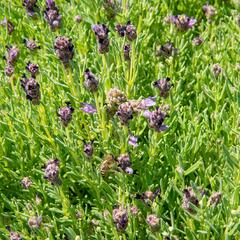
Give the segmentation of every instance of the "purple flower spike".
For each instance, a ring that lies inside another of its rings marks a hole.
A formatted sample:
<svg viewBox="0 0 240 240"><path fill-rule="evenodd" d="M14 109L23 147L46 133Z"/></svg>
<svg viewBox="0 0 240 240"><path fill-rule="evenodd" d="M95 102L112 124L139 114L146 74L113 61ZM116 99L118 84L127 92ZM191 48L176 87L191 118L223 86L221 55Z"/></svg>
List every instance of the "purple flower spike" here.
<svg viewBox="0 0 240 240"><path fill-rule="evenodd" d="M128 140L129 145L133 146L134 148L138 146L137 140L138 142L138 137L131 135L129 138L129 142Z"/></svg>
<svg viewBox="0 0 240 240"><path fill-rule="evenodd" d="M179 15L175 16L172 16L168 17L167 22L170 23L174 24L178 29L178 30L183 31L187 31L187 30L192 28L196 23L197 22L196 19L188 17L189 16L183 15Z"/></svg>
<svg viewBox="0 0 240 240"><path fill-rule="evenodd" d="M30 17L33 17L35 14L36 9L38 8L36 4L37 4L37 0L24 0L23 2L23 6L25 7L27 12Z"/></svg>
<svg viewBox="0 0 240 240"><path fill-rule="evenodd" d="M79 109L87 113L92 114L96 113L97 111L97 110L93 105L86 103L82 102L81 105L82 107Z"/></svg>

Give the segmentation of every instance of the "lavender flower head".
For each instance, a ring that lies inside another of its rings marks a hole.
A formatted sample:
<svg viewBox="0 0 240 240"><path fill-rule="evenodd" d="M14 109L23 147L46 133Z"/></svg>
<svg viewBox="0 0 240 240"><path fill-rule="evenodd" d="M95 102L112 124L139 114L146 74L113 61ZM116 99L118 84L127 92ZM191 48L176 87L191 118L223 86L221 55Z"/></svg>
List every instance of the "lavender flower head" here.
<svg viewBox="0 0 240 240"><path fill-rule="evenodd" d="M76 15L74 18L74 19L76 23L80 23L82 21L82 17L80 15Z"/></svg>
<svg viewBox="0 0 240 240"><path fill-rule="evenodd" d="M92 26L92 29L94 32L98 42L99 48L98 47L99 53L103 54L109 52L109 48L110 42L108 38L108 36L109 30L105 24L97 24Z"/></svg>
<svg viewBox="0 0 240 240"><path fill-rule="evenodd" d="M120 37L124 37L125 36L126 26L125 25L117 24L116 23L115 29L118 33Z"/></svg>
<svg viewBox="0 0 240 240"><path fill-rule="evenodd" d="M28 177L24 177L21 182L21 183L23 187L23 188L28 189L29 189L29 188L32 184L32 182L30 178Z"/></svg>
<svg viewBox="0 0 240 240"><path fill-rule="evenodd" d="M36 42L33 40L24 39L24 42L26 46L29 50L33 51L37 49L40 49L40 46L37 46Z"/></svg>
<svg viewBox="0 0 240 240"><path fill-rule="evenodd" d="M197 207L199 206L199 201L195 193L191 187L189 187L183 190L183 200L182 205L183 209L190 213L195 213L195 212L192 206L190 205L193 205Z"/></svg>
<svg viewBox="0 0 240 240"><path fill-rule="evenodd" d="M216 192L214 193L210 196L208 204L209 203L210 205L217 206L218 205L222 197L222 193L220 192Z"/></svg>
<svg viewBox="0 0 240 240"><path fill-rule="evenodd" d="M130 57L131 45L129 44L125 44L123 49L124 53L124 57L125 61L130 61Z"/></svg>
<svg viewBox="0 0 240 240"><path fill-rule="evenodd" d="M99 82L95 75L88 69L86 69L84 73L84 77L85 79L84 84L85 88L92 92L96 92L98 89Z"/></svg>
<svg viewBox="0 0 240 240"><path fill-rule="evenodd" d="M44 178L48 180L50 183L54 185L54 184L58 184L60 180L59 179L59 160L57 159L50 159L47 164L45 169L45 173Z"/></svg>
<svg viewBox="0 0 240 240"><path fill-rule="evenodd" d="M12 22L8 20L7 20L6 16L3 21L0 22L0 25L6 26L7 27L7 31L10 36L14 30L14 26Z"/></svg>
<svg viewBox="0 0 240 240"><path fill-rule="evenodd" d="M153 85L154 87L159 89L160 93L160 96L164 98L168 97L170 89L172 86L172 84L170 82L171 79L169 77L165 77L167 78L160 79L154 82Z"/></svg>
<svg viewBox="0 0 240 240"><path fill-rule="evenodd" d="M130 136L129 137L128 144L134 147L134 148L138 146L138 142L137 144L138 140L138 137L132 135Z"/></svg>
<svg viewBox="0 0 240 240"><path fill-rule="evenodd" d="M12 240L22 240L21 236L18 232L10 231L9 235L9 239Z"/></svg>
<svg viewBox="0 0 240 240"><path fill-rule="evenodd" d="M56 30L55 29L60 27L61 26L61 22L62 16L60 15L58 7L56 5L54 0L46 0L46 10L44 12L44 16L47 21L49 24L52 30Z"/></svg>
<svg viewBox="0 0 240 240"><path fill-rule="evenodd" d="M136 205L132 205L130 208L130 211L133 216L136 216L138 214L138 210L139 211L137 206Z"/></svg>
<svg viewBox="0 0 240 240"><path fill-rule="evenodd" d="M58 110L58 116L59 116L62 123L64 127L67 127L70 122L72 118L72 115L74 111L74 109L75 108L71 107L70 102L67 102L67 106L63 107Z"/></svg>
<svg viewBox="0 0 240 240"><path fill-rule="evenodd" d="M119 207L114 209L112 214L113 220L118 231L119 230L125 230L127 228L128 222L128 214L126 209L122 207Z"/></svg>
<svg viewBox="0 0 240 240"><path fill-rule="evenodd" d="M35 14L35 12L37 9L38 8L36 4L37 4L37 0L23 0L23 5L26 9L27 12L30 17L33 17Z"/></svg>
<svg viewBox="0 0 240 240"><path fill-rule="evenodd" d="M9 46L11 47L7 47L8 52L7 61L8 64L13 65L16 61L19 56L19 52L20 52L19 48L16 46Z"/></svg>
<svg viewBox="0 0 240 240"><path fill-rule="evenodd" d="M11 77L14 72L14 67L10 64L8 64L5 68L5 74L10 77L10 75Z"/></svg>
<svg viewBox="0 0 240 240"><path fill-rule="evenodd" d="M84 152L87 157L92 157L93 153L93 147L92 143L85 143L83 149Z"/></svg>
<svg viewBox="0 0 240 240"><path fill-rule="evenodd" d="M212 5L207 4L203 6L202 9L206 17L210 22L211 20L216 14L217 13L216 10Z"/></svg>
<svg viewBox="0 0 240 240"><path fill-rule="evenodd" d="M146 220L148 224L151 228L152 230L156 230L159 226L159 221L160 221L158 217L154 214L149 214L151 215L148 215Z"/></svg>
<svg viewBox="0 0 240 240"><path fill-rule="evenodd" d="M21 85L24 90L26 94L26 98L31 101L34 105L38 105L40 102L41 97L40 90L40 86L37 82L34 77L26 78L24 75L23 78L21 80Z"/></svg>
<svg viewBox="0 0 240 240"><path fill-rule="evenodd" d="M28 223L29 227L32 228L40 228L42 220L42 217L40 216L33 216L29 218Z"/></svg>
<svg viewBox="0 0 240 240"><path fill-rule="evenodd" d="M192 28L196 23L197 22L196 19L188 17L189 16L183 15L179 15L175 16L172 16L168 17L167 22L170 23L174 24L177 28L179 30L184 32Z"/></svg>
<svg viewBox="0 0 240 240"><path fill-rule="evenodd" d="M83 106L79 109L87 113L92 114L96 113L97 111L97 110L93 105L86 103L81 103L81 106Z"/></svg>
<svg viewBox="0 0 240 240"><path fill-rule="evenodd" d="M217 77L222 73L222 69L220 65L218 64L213 64L212 69L212 71L215 77Z"/></svg>
<svg viewBox="0 0 240 240"><path fill-rule="evenodd" d="M70 38L64 36L60 36L55 39L55 41L54 48L56 52L57 55L64 65L65 66L67 66L72 59L74 54L74 50L73 52L74 47Z"/></svg>
<svg viewBox="0 0 240 240"><path fill-rule="evenodd" d="M161 56L167 58L169 57L178 55L178 51L179 52L177 48L175 48L172 42L168 42L158 48L156 52L156 53L157 56Z"/></svg>
<svg viewBox="0 0 240 240"><path fill-rule="evenodd" d="M30 74L31 72L31 76L34 77L36 76L39 70L39 69L38 65L30 62L29 61L26 67L26 69Z"/></svg>
<svg viewBox="0 0 240 240"><path fill-rule="evenodd" d="M203 42L204 40L199 36L197 37L196 37L192 40L192 44L195 46L200 46Z"/></svg>
<svg viewBox="0 0 240 240"><path fill-rule="evenodd" d="M130 102L126 102L124 103L123 103L119 106L117 111L116 114L119 118L122 125L128 125L129 121L133 118L133 110L132 106Z"/></svg>
<svg viewBox="0 0 240 240"><path fill-rule="evenodd" d="M130 23L132 22L130 21L128 21L126 25L126 36L129 41L132 41L136 39L137 38L137 34L136 27Z"/></svg>
<svg viewBox="0 0 240 240"><path fill-rule="evenodd" d="M148 112L148 114L145 113L147 118L148 118L149 122L149 123L150 128L154 128L153 129L158 132L163 131L165 131L169 127L163 124L163 123L166 117L167 117L167 113L165 112L163 108L157 108L156 110L152 112Z"/></svg>
<svg viewBox="0 0 240 240"><path fill-rule="evenodd" d="M118 164L120 168L124 171L129 174L132 174L133 173L133 169L131 168L131 164L129 155L127 154L121 154L117 159Z"/></svg>

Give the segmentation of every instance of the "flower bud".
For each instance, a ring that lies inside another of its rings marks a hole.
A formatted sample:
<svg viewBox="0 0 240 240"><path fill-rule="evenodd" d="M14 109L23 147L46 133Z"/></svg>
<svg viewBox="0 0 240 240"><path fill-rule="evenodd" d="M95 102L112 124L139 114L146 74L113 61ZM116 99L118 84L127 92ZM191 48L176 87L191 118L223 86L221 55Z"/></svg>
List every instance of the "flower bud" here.
<svg viewBox="0 0 240 240"><path fill-rule="evenodd" d="M112 214L113 220L118 231L119 230L125 230L127 228L128 222L128 217L127 210L125 208L119 207L114 209Z"/></svg>
<svg viewBox="0 0 240 240"><path fill-rule="evenodd" d="M59 160L57 159L50 159L47 164L45 169L45 173L44 178L48 180L50 183L54 185L54 184L58 184L60 180L59 179Z"/></svg>

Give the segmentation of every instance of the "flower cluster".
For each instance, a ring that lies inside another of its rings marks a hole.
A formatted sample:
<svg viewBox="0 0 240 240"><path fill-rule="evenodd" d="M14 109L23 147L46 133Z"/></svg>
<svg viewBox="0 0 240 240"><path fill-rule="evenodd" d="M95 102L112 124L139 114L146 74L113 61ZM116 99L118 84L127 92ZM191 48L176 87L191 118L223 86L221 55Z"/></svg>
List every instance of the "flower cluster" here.
<svg viewBox="0 0 240 240"><path fill-rule="evenodd" d="M126 102L124 103L123 103L119 106L117 111L116 114L119 118L122 125L128 125L129 121L133 118L133 110L132 106L130 102Z"/></svg>
<svg viewBox="0 0 240 240"><path fill-rule="evenodd" d="M98 89L99 82L95 75L88 69L86 69L84 73L84 79L85 77L84 85L86 89L92 92L96 92Z"/></svg>
<svg viewBox="0 0 240 240"><path fill-rule="evenodd" d="M54 185L54 184L58 184L60 182L59 177L59 160L57 159L50 159L47 163L46 167L45 168L45 173L44 178L48 180L50 183Z"/></svg>
<svg viewBox="0 0 240 240"><path fill-rule="evenodd" d="M187 30L192 28L196 23L197 22L196 19L188 17L189 16L183 15L178 15L176 16L169 16L167 19L167 23L171 23L175 25L177 29L184 32L187 31Z"/></svg>
<svg viewBox="0 0 240 240"><path fill-rule="evenodd" d="M92 157L93 153L93 147L92 142L90 143L84 143L83 150L86 156L88 157Z"/></svg>
<svg viewBox="0 0 240 240"><path fill-rule="evenodd" d="M67 66L72 59L74 54L74 50L73 52L74 47L70 38L64 36L60 36L55 39L55 41L54 48L56 52L57 55L64 65L65 66Z"/></svg>
<svg viewBox="0 0 240 240"><path fill-rule="evenodd" d="M172 57L178 55L178 51L179 52L177 48L175 48L172 42L168 42L158 48L156 52L157 57L158 56L161 56L167 58Z"/></svg>
<svg viewBox="0 0 240 240"><path fill-rule="evenodd" d="M28 223L29 227L32 228L40 228L42 221L42 217L40 216L33 216L29 218Z"/></svg>
<svg viewBox="0 0 240 240"><path fill-rule="evenodd" d="M11 76L13 74L14 70L14 65L19 55L20 50L19 49L18 47L14 45L15 46L11 46L7 47L8 53L8 55L6 59L7 63L7 65L5 69L5 72L7 76Z"/></svg>
<svg viewBox="0 0 240 240"><path fill-rule="evenodd" d="M136 39L137 38L137 34L136 27L130 22L132 21L128 21L126 25L117 24L115 27L115 29L118 33L120 37L122 37L126 36L129 41L132 41Z"/></svg>
<svg viewBox="0 0 240 240"><path fill-rule="evenodd" d="M109 48L110 42L108 36L109 31L108 27L104 24L97 24L92 26L92 29L94 32L98 42L99 48L98 47L99 53L103 54L109 52Z"/></svg>
<svg viewBox="0 0 240 240"><path fill-rule="evenodd" d="M46 10L44 12L44 16L46 20L49 24L52 30L54 30L60 27L61 25L61 20L62 18L59 12L59 10L57 6L56 5L54 0L46 0Z"/></svg>
<svg viewBox="0 0 240 240"><path fill-rule="evenodd" d="M58 115L61 121L63 126L66 127L67 127L70 122L72 118L72 115L74 111L74 109L75 108L71 107L70 102L66 102L67 106L63 107L58 110Z"/></svg>
<svg viewBox="0 0 240 240"><path fill-rule="evenodd" d="M148 215L146 220L148 224L151 228L153 230L157 230L159 226L159 222L160 220L155 214L151 214L149 215Z"/></svg>
<svg viewBox="0 0 240 240"><path fill-rule="evenodd" d="M124 171L129 174L132 174L133 173L133 169L131 168L131 164L129 155L127 154L121 154L117 159L118 164L120 168Z"/></svg>
<svg viewBox="0 0 240 240"><path fill-rule="evenodd" d="M194 206L198 207L199 205L199 201L195 193L191 187L190 187L183 189L183 200L182 205L183 209L190 213L195 213L195 211L193 207Z"/></svg>
<svg viewBox="0 0 240 240"><path fill-rule="evenodd" d="M34 105L38 105L40 102L41 97L40 90L40 86L38 82L33 77L27 78L24 74L21 80L21 85L24 90L26 94L26 98L31 101Z"/></svg>
<svg viewBox="0 0 240 240"><path fill-rule="evenodd" d="M205 15L208 20L209 21L213 20L212 19L216 14L216 9L211 5L207 4L203 6L202 9Z"/></svg>
<svg viewBox="0 0 240 240"><path fill-rule="evenodd" d="M33 78L36 77L37 72L38 74L39 69L38 65L30 62L28 62L26 68L26 70L30 73Z"/></svg>
<svg viewBox="0 0 240 240"><path fill-rule="evenodd" d="M222 197L222 193L220 192L216 192L214 193L210 196L209 200L208 204L209 202L209 205L213 205L214 206L218 205Z"/></svg>
<svg viewBox="0 0 240 240"><path fill-rule="evenodd" d="M129 61L130 60L130 56L131 46L130 44L125 44L123 50L124 53L124 57L125 61Z"/></svg>
<svg viewBox="0 0 240 240"><path fill-rule="evenodd" d="M5 17L3 21L0 22L0 25L6 26L7 27L7 31L10 36L14 30L14 26L12 22Z"/></svg>
<svg viewBox="0 0 240 240"><path fill-rule="evenodd" d="M30 178L28 177L24 177L21 182L22 186L24 187L22 188L28 189L32 184L32 182Z"/></svg>
<svg viewBox="0 0 240 240"><path fill-rule="evenodd" d="M29 16L33 17L34 16L36 11L38 8L36 4L37 4L37 0L23 0L23 5L26 9L27 12Z"/></svg>
<svg viewBox="0 0 240 240"><path fill-rule="evenodd" d="M28 39L24 39L24 41L23 41L28 49L32 51L37 50L35 49L40 49L40 46L37 46L36 42L33 40Z"/></svg>
<svg viewBox="0 0 240 240"><path fill-rule="evenodd" d="M127 209L126 209L122 207L118 207L114 209L112 214L113 220L118 231L119 230L125 230L127 228L128 222L128 216Z"/></svg>
<svg viewBox="0 0 240 240"><path fill-rule="evenodd" d="M159 89L160 93L160 96L164 98L166 98L169 94L170 89L172 86L172 84L170 82L171 79L169 77L165 77L167 78L160 79L154 82L153 85L155 88Z"/></svg>

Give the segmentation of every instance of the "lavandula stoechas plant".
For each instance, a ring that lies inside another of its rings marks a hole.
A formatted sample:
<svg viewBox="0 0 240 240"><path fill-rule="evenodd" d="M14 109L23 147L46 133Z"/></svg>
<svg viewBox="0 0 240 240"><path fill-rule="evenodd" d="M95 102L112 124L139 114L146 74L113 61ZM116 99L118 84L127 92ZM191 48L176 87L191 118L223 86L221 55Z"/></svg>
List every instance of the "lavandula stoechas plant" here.
<svg viewBox="0 0 240 240"><path fill-rule="evenodd" d="M21 80L21 85L24 90L26 94L26 98L31 101L34 105L38 105L40 102L41 97L40 90L40 86L38 82L32 77L28 78L24 75Z"/></svg>
<svg viewBox="0 0 240 240"><path fill-rule="evenodd" d="M30 73L32 77L35 77L37 74L39 70L39 69L38 65L30 62L28 62L26 68L26 70Z"/></svg>
<svg viewBox="0 0 240 240"><path fill-rule="evenodd" d="M70 38L64 36L60 36L55 39L55 41L54 48L56 52L57 55L64 65L64 66L68 66L68 65L71 59L72 60L74 53L74 47Z"/></svg>
<svg viewBox="0 0 240 240"><path fill-rule="evenodd" d="M74 111L74 108L69 104L71 103L67 102L67 106L63 107L58 110L58 115L61 121L63 126L66 127L67 127L70 122L72 118L72 115Z"/></svg>
<svg viewBox="0 0 240 240"><path fill-rule="evenodd" d="M40 46L37 46L36 42L33 40L28 39L24 39L24 41L22 42L24 42L26 47L30 50L33 51L37 49L40 49Z"/></svg>
<svg viewBox="0 0 240 240"><path fill-rule="evenodd" d="M24 177L21 182L22 186L24 187L22 188L29 189L32 184L32 182L30 178L28 177Z"/></svg>
<svg viewBox="0 0 240 240"><path fill-rule="evenodd" d="M27 12L30 17L33 17L34 16L37 9L38 9L37 4L37 0L23 0L23 5L26 9Z"/></svg>
<svg viewBox="0 0 240 240"><path fill-rule="evenodd" d="M160 96L164 98L166 98L169 94L170 89L172 86L172 84L170 82L171 79L169 77L165 77L167 78L160 79L154 82L153 85L155 88L159 89L160 93Z"/></svg>
<svg viewBox="0 0 240 240"><path fill-rule="evenodd" d="M155 214L151 214L149 215L148 215L146 220L148 224L151 228L153 230L157 230L159 226L159 222L160 220Z"/></svg>
<svg viewBox="0 0 240 240"><path fill-rule="evenodd" d="M216 15L216 9L211 5L207 4L203 6L202 9L205 15L209 22L211 22L212 18Z"/></svg>
<svg viewBox="0 0 240 240"><path fill-rule="evenodd" d="M14 26L12 22L5 17L3 21L0 22L0 25L6 26L7 27L7 31L10 36L14 30Z"/></svg>
<svg viewBox="0 0 240 240"><path fill-rule="evenodd" d="M45 168L45 172L44 170L45 173L44 178L48 180L50 183L54 185L60 183L59 174L59 160L57 159L50 159L47 163L47 164Z"/></svg>
<svg viewBox="0 0 240 240"><path fill-rule="evenodd" d="M11 76L14 72L14 65L19 55L20 50L19 49L17 46L9 46L8 48L7 46L8 54L6 58L7 64L7 65L5 69L5 72L7 76Z"/></svg>
<svg viewBox="0 0 240 240"><path fill-rule="evenodd" d="M210 196L208 204L210 205L217 206L219 203L222 197L222 193L220 192L216 192L214 193Z"/></svg>
<svg viewBox="0 0 240 240"><path fill-rule="evenodd" d="M218 64L213 64L212 69L212 71L215 77L217 77L222 73L222 69L220 65Z"/></svg>
<svg viewBox="0 0 240 240"><path fill-rule="evenodd" d="M199 206L199 201L195 193L191 187L190 187L183 189L183 198L182 205L183 209L190 213L195 213L195 211L191 205L193 205L197 207Z"/></svg>
<svg viewBox="0 0 240 240"><path fill-rule="evenodd" d="M103 54L109 52L109 49L110 41L108 37L109 30L107 26L104 24L97 24L92 26L92 30L93 30L97 39L99 48L98 47L99 53Z"/></svg>
<svg viewBox="0 0 240 240"><path fill-rule="evenodd" d="M189 17L183 14L184 15L170 16L167 18L167 23L171 23L175 25L177 29L183 32L184 32L192 28L196 23L197 22L196 19L192 18Z"/></svg>
<svg viewBox="0 0 240 240"><path fill-rule="evenodd" d="M88 143L84 143L83 150L86 156L88 157L92 157L93 153L93 146L92 142Z"/></svg>
<svg viewBox="0 0 240 240"><path fill-rule="evenodd" d="M131 45L129 44L125 44L123 49L124 53L124 60L126 61L130 61L130 57Z"/></svg>
<svg viewBox="0 0 240 240"><path fill-rule="evenodd" d="M122 125L128 125L129 121L133 118L133 110L132 106L130 102L126 102L124 103L123 103L119 106L117 111L116 114L119 118Z"/></svg>
<svg viewBox="0 0 240 240"><path fill-rule="evenodd" d="M54 30L60 27L61 25L61 20L62 18L59 12L59 10L57 6L56 5L54 0L46 0L46 10L44 12L44 16L47 21L49 24L52 30Z"/></svg>
<svg viewBox="0 0 240 240"><path fill-rule="evenodd" d="M122 37L126 36L129 41L132 41L136 39L137 38L137 34L136 27L130 22L132 21L128 21L126 25L117 24L115 27L115 29L118 33L120 37Z"/></svg>
<svg viewBox="0 0 240 240"><path fill-rule="evenodd" d="M98 89L99 82L95 75L88 69L86 69L84 73L84 77L85 79L84 84L85 88L91 92L96 92Z"/></svg>
<svg viewBox="0 0 240 240"><path fill-rule="evenodd" d="M178 55L179 50L176 48L174 46L172 42L168 42L158 48L156 52L157 57L158 56L161 56L167 58L172 57Z"/></svg>
<svg viewBox="0 0 240 240"><path fill-rule="evenodd" d="M33 216L29 218L28 223L29 227L32 228L40 228L42 221L42 217L40 216Z"/></svg>
<svg viewBox="0 0 240 240"><path fill-rule="evenodd" d="M121 169L125 172L129 174L132 174L133 173L133 169L131 167L130 157L129 154L121 154L117 159L118 164Z"/></svg>
<svg viewBox="0 0 240 240"><path fill-rule="evenodd" d="M117 229L117 230L122 231L120 230L125 230L127 228L128 222L128 214L126 209L122 207L118 207L114 209L112 214L113 220Z"/></svg>

